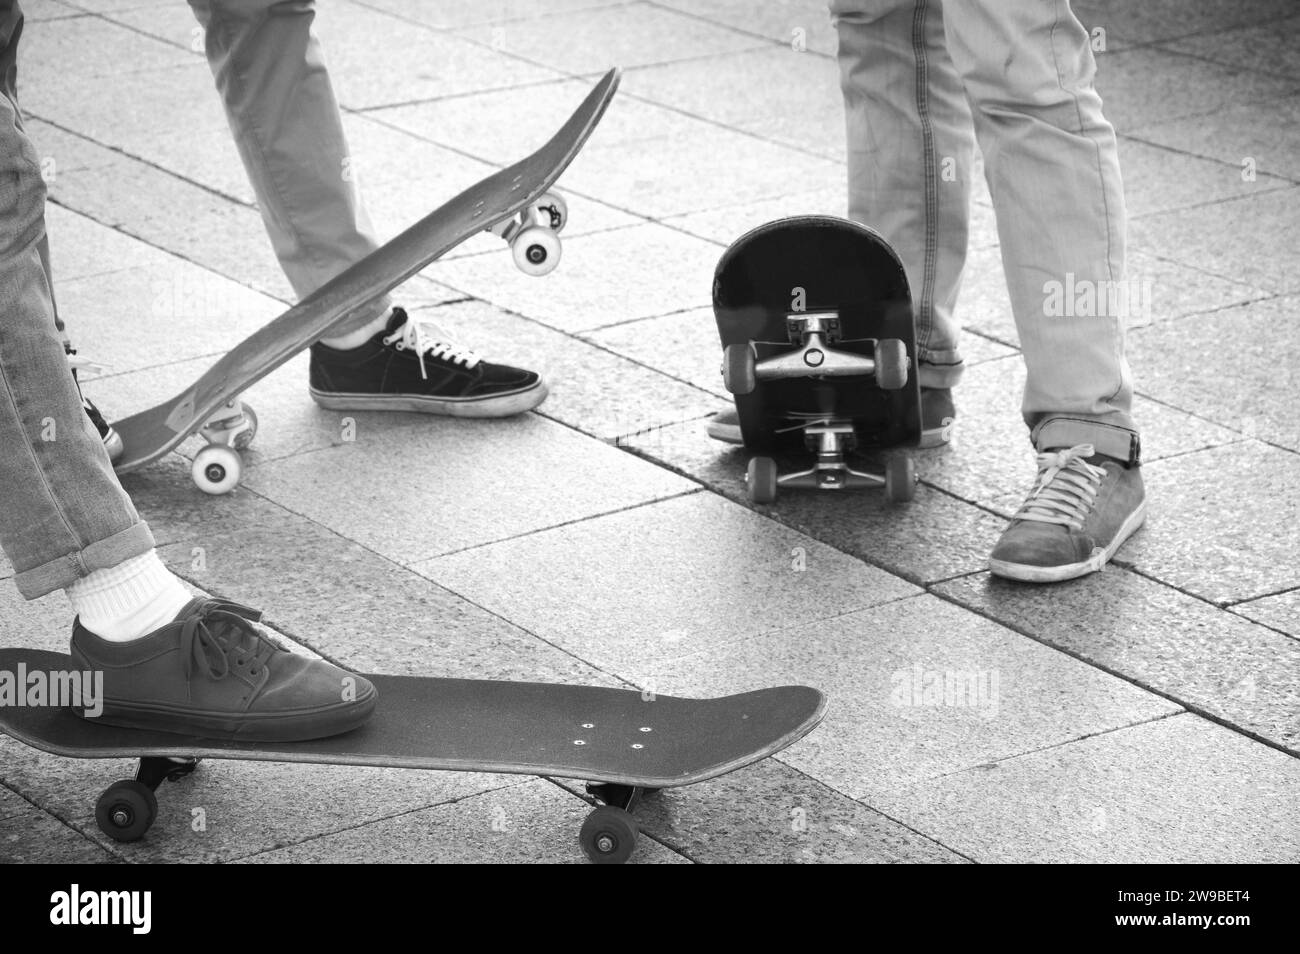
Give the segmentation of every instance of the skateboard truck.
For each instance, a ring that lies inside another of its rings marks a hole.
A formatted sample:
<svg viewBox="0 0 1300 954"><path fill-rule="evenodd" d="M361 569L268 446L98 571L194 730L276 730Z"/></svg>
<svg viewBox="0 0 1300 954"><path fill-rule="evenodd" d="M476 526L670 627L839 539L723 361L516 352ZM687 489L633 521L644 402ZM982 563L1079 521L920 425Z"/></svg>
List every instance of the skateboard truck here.
<svg viewBox="0 0 1300 954"><path fill-rule="evenodd" d="M515 265L528 275L539 276L547 274L557 266L561 256L561 244L557 236L568 220L567 205L563 198L553 191L545 193L516 215L488 228L487 231L506 241L510 246Z"/></svg>
<svg viewBox="0 0 1300 954"><path fill-rule="evenodd" d="M191 774L201 760L197 758L178 759L158 756L143 756L139 760L135 779L122 780L112 784L102 793L96 805L96 821L102 832L117 841L128 842L139 838L153 825L158 807L155 792L164 780L175 782Z"/></svg>
<svg viewBox="0 0 1300 954"><path fill-rule="evenodd" d="M757 381L809 377L842 377L875 375L878 387L893 391L906 385L909 371L905 345L900 339L879 339L874 342L872 355L868 356L832 347L841 341L839 316L837 312L813 313L794 313L786 316L787 335L796 348L759 361L753 343L728 345L724 351L723 376L725 385L732 394L750 394L755 388Z"/></svg>
<svg viewBox="0 0 1300 954"><path fill-rule="evenodd" d="M197 453L191 467L191 477L198 488L208 494L218 495L230 492L240 481L242 474L242 458L240 453L250 445L257 432L258 420L255 411L236 397L231 399L211 414L197 431L208 443Z"/></svg>
<svg viewBox="0 0 1300 954"><path fill-rule="evenodd" d="M599 803L587 817L579 833L580 845L592 863L620 864L627 860L635 847L638 827L631 813L644 797L656 793L660 789L609 783L587 783L586 793Z"/></svg>
<svg viewBox="0 0 1300 954"><path fill-rule="evenodd" d="M780 474L774 458L759 455L750 460L746 475L746 483L750 499L756 503L772 503L776 498L779 488L826 490L856 490L883 486L888 498L896 503L913 500L917 480L912 459L904 456L889 458L883 475L855 470L848 465L844 454L856 445L856 435L853 425L847 421L827 420L803 426L806 443L817 453L812 468Z"/></svg>

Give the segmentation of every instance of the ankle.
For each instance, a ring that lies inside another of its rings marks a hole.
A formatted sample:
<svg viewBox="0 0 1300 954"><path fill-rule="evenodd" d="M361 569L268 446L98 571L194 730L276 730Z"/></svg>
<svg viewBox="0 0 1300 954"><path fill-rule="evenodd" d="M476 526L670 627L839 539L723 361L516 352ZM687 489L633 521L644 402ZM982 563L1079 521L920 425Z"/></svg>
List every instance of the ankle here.
<svg viewBox="0 0 1300 954"><path fill-rule="evenodd" d="M108 641L121 642L143 637L171 622L193 597L177 577L168 570L158 557L156 551L151 551L113 567L93 572L67 588L66 592L81 625L92 633Z"/></svg>
<svg viewBox="0 0 1300 954"><path fill-rule="evenodd" d="M386 308L361 327L340 334L322 337L320 343L336 350L352 350L362 347L376 335L387 330L391 311Z"/></svg>

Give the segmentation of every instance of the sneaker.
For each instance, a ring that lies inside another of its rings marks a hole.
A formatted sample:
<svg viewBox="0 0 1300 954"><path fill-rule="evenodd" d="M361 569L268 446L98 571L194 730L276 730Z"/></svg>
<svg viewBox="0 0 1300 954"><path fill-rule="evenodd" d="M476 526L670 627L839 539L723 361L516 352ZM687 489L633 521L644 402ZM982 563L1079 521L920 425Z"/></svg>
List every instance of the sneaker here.
<svg viewBox="0 0 1300 954"><path fill-rule="evenodd" d="M1113 458L1094 453L1093 445L1082 444L1067 448L1052 449L1038 454L1038 475L1034 488L994 547L988 565L993 574L1010 579L1033 582L1051 582L1071 579L1101 570L1119 548L1143 524L1147 510L1140 465L1129 466Z"/></svg>
<svg viewBox="0 0 1300 954"><path fill-rule="evenodd" d="M319 406L333 410L389 410L422 412L461 417L503 417L523 413L540 405L549 393L544 379L536 372L485 362L473 351L453 345L435 325L409 317L402 308L394 308L385 330L357 349L339 350L318 342L311 347L310 393Z"/></svg>
<svg viewBox="0 0 1300 954"><path fill-rule="evenodd" d="M922 434L919 446L923 448L937 447L950 443L955 414L951 388L922 388L921 390L922 418ZM706 427L707 436L719 441L738 445L743 443L737 412L734 407L712 416Z"/></svg>
<svg viewBox="0 0 1300 954"><path fill-rule="evenodd" d="M84 410L99 434L111 462L116 462L122 455L124 447L121 437L105 419L95 404L82 394L77 372L81 368L95 368L100 367L85 359L79 358L75 349L65 346L72 372Z"/></svg>
<svg viewBox="0 0 1300 954"><path fill-rule="evenodd" d="M253 625L261 613L236 604L214 599L194 599L184 607L175 621L139 639L126 642L105 641L74 621L70 653L79 668L104 673L103 709L93 722L199 736L261 741L297 741L336 735L362 725L374 710L378 694L370 682L329 663L288 653Z"/></svg>

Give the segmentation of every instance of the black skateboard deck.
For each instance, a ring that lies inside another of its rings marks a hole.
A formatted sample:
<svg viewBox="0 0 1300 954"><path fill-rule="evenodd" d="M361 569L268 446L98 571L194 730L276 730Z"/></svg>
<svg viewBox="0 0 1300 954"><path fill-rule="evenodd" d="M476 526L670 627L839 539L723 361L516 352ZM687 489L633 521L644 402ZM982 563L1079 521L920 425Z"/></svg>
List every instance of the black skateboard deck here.
<svg viewBox="0 0 1300 954"><path fill-rule="evenodd" d="M734 397L745 447L763 454L812 450L818 463L808 471L778 476L771 458L755 457L748 476L751 498L770 503L779 486L838 489L889 483L892 499L909 499L916 480L908 459L882 478L849 469L844 454L855 449L915 445L921 432L915 327L910 292L903 265L887 242L873 229L831 216L797 216L764 224L743 235L724 252L714 273L713 306L724 355L723 380Z"/></svg>
<svg viewBox="0 0 1300 954"><path fill-rule="evenodd" d="M331 326L374 301L475 234L490 230L510 242L516 263L526 271L541 275L555 266L560 252L558 233L567 215L562 199L548 191L587 141L618 87L620 72L616 68L606 73L553 138L529 157L493 174L461 193L293 306L232 349L188 388L169 400L114 424L125 448L114 468L124 474L145 466L173 450L192 434L202 432L209 443L196 457L192 471L196 485L208 493L226 493L238 484L243 467L239 453L255 436L258 418L238 400L238 395L327 333Z"/></svg>
<svg viewBox="0 0 1300 954"><path fill-rule="evenodd" d="M56 700L48 692L42 705L15 705L0 692L0 731L36 748L68 758L140 758L137 780L112 785L100 800L96 816L105 833L118 840L135 840L146 832L157 809L152 790L166 777L187 774L195 762L177 763L169 759L216 759L313 763L531 775L585 780L595 784L589 791L606 805L593 812L583 830L583 847L595 861L624 860L635 841L635 825L627 813L645 791L691 784L720 776L776 754L811 731L822 719L826 702L821 692L803 685L764 689L719 698L689 699L593 686L381 675L366 675L377 687L379 702L375 714L360 728L338 736L302 742L255 742L200 738L98 724L49 703ZM76 666L68 655L28 649L0 649L0 680L10 673L14 684L30 685L33 673L71 673Z"/></svg>

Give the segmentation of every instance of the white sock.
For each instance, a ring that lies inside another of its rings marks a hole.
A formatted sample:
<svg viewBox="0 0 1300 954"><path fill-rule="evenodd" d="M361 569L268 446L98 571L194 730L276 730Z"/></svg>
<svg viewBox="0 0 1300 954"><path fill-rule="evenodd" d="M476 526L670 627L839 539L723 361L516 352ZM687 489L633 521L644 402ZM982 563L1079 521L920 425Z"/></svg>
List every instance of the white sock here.
<svg viewBox="0 0 1300 954"><path fill-rule="evenodd" d="M383 312L363 327L339 336L321 338L320 342L332 348L342 350L350 350L360 347L370 340L374 335L386 329L391 313L391 309L385 309Z"/></svg>
<svg viewBox="0 0 1300 954"><path fill-rule="evenodd" d="M95 571L68 587L66 592L82 626L99 637L114 642L123 642L144 636L173 621L182 609L193 597L179 579L166 568L155 551L151 551L111 568Z"/></svg>

